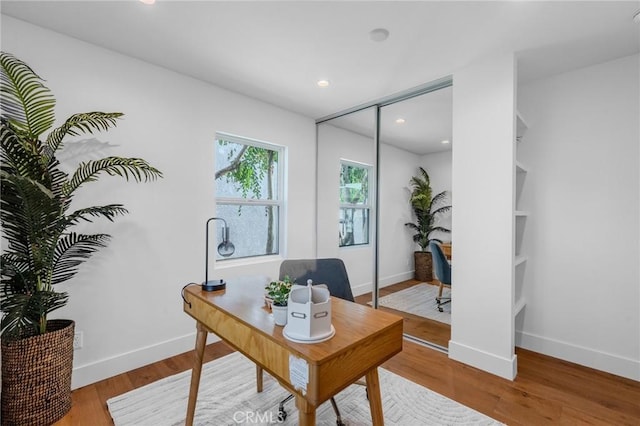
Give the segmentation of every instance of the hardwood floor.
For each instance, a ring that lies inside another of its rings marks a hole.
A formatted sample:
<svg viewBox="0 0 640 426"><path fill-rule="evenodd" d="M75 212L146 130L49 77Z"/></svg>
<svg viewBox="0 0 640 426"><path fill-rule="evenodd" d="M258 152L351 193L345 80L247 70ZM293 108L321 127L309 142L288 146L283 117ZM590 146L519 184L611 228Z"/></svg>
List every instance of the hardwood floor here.
<svg viewBox="0 0 640 426"><path fill-rule="evenodd" d="M640 425L640 383L521 349L517 350L519 371L517 378L513 381L506 380L466 365L448 359L448 355L405 340L403 351L385 363L382 367L509 425ZM73 391L73 408L57 425L113 425L106 406L107 399L168 376L191 368L194 352L188 352L102 381ZM206 347L205 362L233 352L223 342L217 342Z"/></svg>
<svg viewBox="0 0 640 426"><path fill-rule="evenodd" d="M113 397L177 373L191 369L193 365L194 353L191 351L112 377L72 391L72 407L69 413L62 419L54 424L55 426L82 425L100 426L113 424L107 408L106 401ZM235 351L221 342L217 342L206 347L203 362L207 362L226 355Z"/></svg>
<svg viewBox="0 0 640 426"><path fill-rule="evenodd" d="M381 306L379 309L394 313L404 318L403 326L405 333L418 338L446 348L450 339L451 335L450 325L435 321L405 312L396 310ZM379 296L382 297L402 290L423 282L416 280L408 280L382 288L379 292ZM365 305L372 301L371 293L368 293L355 297L356 302Z"/></svg>

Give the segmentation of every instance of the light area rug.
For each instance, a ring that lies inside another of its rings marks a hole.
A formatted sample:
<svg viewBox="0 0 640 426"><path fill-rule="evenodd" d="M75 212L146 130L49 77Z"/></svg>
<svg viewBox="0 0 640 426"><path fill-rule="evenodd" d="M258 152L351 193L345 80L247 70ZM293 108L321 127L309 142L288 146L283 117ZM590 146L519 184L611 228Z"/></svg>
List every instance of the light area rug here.
<svg viewBox="0 0 640 426"><path fill-rule="evenodd" d="M380 298L379 305L400 311L406 312L423 317L448 324L451 324L451 303L443 304L443 312L439 312L437 306L436 298L438 294L439 286L427 284L416 284L416 285ZM445 287L443 290L443 297L449 297L451 293L450 288Z"/></svg>
<svg viewBox="0 0 640 426"><path fill-rule="evenodd" d="M286 408L288 415L284 422L279 423L277 418L278 404L288 393L272 378L265 373L263 393L256 393L255 365L240 353L235 352L220 359L207 363L203 366L194 424L198 425L275 424L296 425L298 416L294 401L287 402ZM501 425L493 419L379 367L379 374L385 425ZM107 400L108 409L116 426L145 426L184 425L191 374L188 370ZM371 425L371 419L365 386L351 385L335 397L344 422L348 425ZM336 419L329 401L317 408L317 425L335 425Z"/></svg>

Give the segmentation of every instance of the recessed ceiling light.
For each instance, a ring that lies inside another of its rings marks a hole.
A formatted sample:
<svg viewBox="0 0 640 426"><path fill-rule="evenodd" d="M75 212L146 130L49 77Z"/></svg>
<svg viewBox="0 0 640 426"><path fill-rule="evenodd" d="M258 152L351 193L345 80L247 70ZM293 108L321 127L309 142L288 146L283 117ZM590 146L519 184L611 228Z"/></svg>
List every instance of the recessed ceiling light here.
<svg viewBox="0 0 640 426"><path fill-rule="evenodd" d="M150 5L154 4L156 0L141 0L139 1L145 4Z"/></svg>
<svg viewBox="0 0 640 426"><path fill-rule="evenodd" d="M382 28L378 28L373 30L369 33L371 40L378 42L380 42L384 41L388 38L389 34L389 30Z"/></svg>
<svg viewBox="0 0 640 426"><path fill-rule="evenodd" d="M407 121L403 118L397 118L395 121L395 123L399 124L403 124Z"/></svg>
<svg viewBox="0 0 640 426"><path fill-rule="evenodd" d="M442 140L441 143L444 144L448 144L451 142L448 140Z"/></svg>
<svg viewBox="0 0 640 426"><path fill-rule="evenodd" d="M330 84L331 83L327 80L322 79L317 81L317 85L320 87L328 87Z"/></svg>

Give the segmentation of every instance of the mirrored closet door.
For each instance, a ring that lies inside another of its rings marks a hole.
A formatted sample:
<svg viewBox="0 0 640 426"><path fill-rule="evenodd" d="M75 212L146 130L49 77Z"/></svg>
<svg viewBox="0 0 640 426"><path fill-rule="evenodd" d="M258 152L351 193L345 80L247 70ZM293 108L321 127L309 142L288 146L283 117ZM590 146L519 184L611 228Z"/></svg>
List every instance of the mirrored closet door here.
<svg viewBox="0 0 640 426"><path fill-rule="evenodd" d="M450 292L450 286L444 286L440 296L440 283L434 275L431 255L427 242L429 238L443 241L447 252L451 238L450 232L436 231L441 228L451 230L451 212L445 207L451 205L452 87L444 88L387 105L380 108L379 154L379 217L380 221L378 271L378 306L382 309L394 311L405 318L404 327L405 333L417 339L446 348L451 335L450 330L452 302L447 302ZM433 203L431 211L442 211L433 215L433 222L429 223L419 220L411 203L411 196L414 189L420 197L434 197L444 191ZM411 183L414 177L421 181L420 189ZM416 234L424 247L413 241ZM429 187L424 186L427 182L422 170L428 175ZM435 300L441 296L441 306Z"/></svg>
<svg viewBox="0 0 640 426"><path fill-rule="evenodd" d="M354 295L367 291L371 294L374 281L375 253L375 203L376 160L375 121L376 108L368 108L319 123L317 129L317 257L322 258L341 258L345 263Z"/></svg>
<svg viewBox="0 0 640 426"><path fill-rule="evenodd" d="M318 121L317 128L317 257L339 257L345 262L356 302L391 311L405 317L404 330L406 335L445 350L450 337L451 302L442 306L444 312L439 312L435 298L439 292L439 282L433 277L416 277L415 252L422 250L413 240L414 231L405 223L418 223L410 202L411 178L421 174L420 167L429 173L432 195L447 191L442 200L444 204L451 203L452 103L451 79L444 79L401 94L373 102L366 106L343 112ZM433 225L451 229L450 211L439 216ZM428 236L450 243L450 233L434 232ZM444 287L443 298L450 293L449 287Z"/></svg>

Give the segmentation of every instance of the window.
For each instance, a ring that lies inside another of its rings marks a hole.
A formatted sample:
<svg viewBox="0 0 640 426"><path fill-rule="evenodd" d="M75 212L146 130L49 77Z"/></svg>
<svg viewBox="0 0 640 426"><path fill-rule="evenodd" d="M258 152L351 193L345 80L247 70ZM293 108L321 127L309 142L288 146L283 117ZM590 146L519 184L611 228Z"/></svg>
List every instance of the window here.
<svg viewBox="0 0 640 426"><path fill-rule="evenodd" d="M339 224L339 247L369 244L370 212L370 174L371 166L342 160L341 163L339 199L340 203Z"/></svg>
<svg viewBox="0 0 640 426"><path fill-rule="evenodd" d="M280 242L282 233L284 148L271 144L223 134L216 134L216 216L224 219L229 227L229 241L235 245L235 252L228 258L217 254L217 260L279 254L280 250ZM215 221L220 236L222 231L222 222Z"/></svg>

